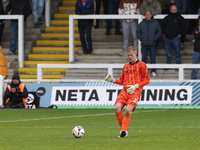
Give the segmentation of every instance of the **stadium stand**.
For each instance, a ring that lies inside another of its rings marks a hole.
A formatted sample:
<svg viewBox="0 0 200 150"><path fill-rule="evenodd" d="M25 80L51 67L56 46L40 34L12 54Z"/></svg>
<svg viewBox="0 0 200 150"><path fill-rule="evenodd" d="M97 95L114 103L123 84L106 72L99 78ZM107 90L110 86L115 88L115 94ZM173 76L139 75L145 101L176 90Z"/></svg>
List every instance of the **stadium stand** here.
<svg viewBox="0 0 200 150"><path fill-rule="evenodd" d="M74 6L76 1L68 0L63 0L58 1L52 0L51 6L53 6L51 10L54 14L51 14L52 18L50 27L33 28L33 18L32 16L28 18L28 25L26 37L27 42L26 43L25 57L24 68L18 68L17 63L17 55L11 56L5 55L8 62L9 73L10 77L12 76L15 71L19 71L21 79L37 79L37 72L36 65L39 63L58 63L65 64L69 63L68 60L68 34L69 30L68 25L69 21L68 20L70 14L74 14L75 7ZM83 64L90 63L88 64L105 63L109 64L112 63L120 63L124 64L128 61L126 57L119 56L119 54L122 50L123 46L123 35L114 35L114 29L111 29L111 35L105 35L106 30L105 25L106 25L104 20L100 20L100 28L92 30L93 46L93 54L84 56L80 55L81 51L78 30L77 26L77 22L75 22L75 64ZM108 70L104 69L66 69L45 69L43 78L46 79L61 79L59 78L66 79L103 79ZM192 41L193 39L192 35L186 35L186 40L184 44L184 50L181 49L182 63L190 64L192 63L193 45ZM171 69L172 70L157 69L157 75L156 79L166 79L177 78L178 74L177 70ZM164 40L160 39L157 52L156 63L162 64L166 64L166 53L163 41ZM2 46L4 50L4 53L9 52L10 38L9 21L6 24L6 29L4 32L3 42ZM114 75L117 79L121 73L121 69L115 69L114 71ZM191 70L185 70L185 79L190 79ZM130 46L133 40L130 37ZM172 63L175 63L173 55L173 59ZM149 59L148 57L148 63L150 63Z"/></svg>

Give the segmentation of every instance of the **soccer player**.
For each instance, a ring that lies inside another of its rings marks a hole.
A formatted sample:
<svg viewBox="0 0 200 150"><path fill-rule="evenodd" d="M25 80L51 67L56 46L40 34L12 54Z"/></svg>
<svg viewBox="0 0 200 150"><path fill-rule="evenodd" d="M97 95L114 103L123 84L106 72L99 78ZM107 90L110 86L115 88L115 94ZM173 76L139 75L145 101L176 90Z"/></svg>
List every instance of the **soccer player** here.
<svg viewBox="0 0 200 150"><path fill-rule="evenodd" d="M129 135L128 130L127 132L127 127L130 121L131 114L135 109L140 99L140 96L142 92L143 88L143 86L148 84L150 81L148 69L145 63L141 61L138 60L137 55L137 50L134 46L130 46L127 50L127 54L129 61L129 62L124 65L120 79L114 79L111 75L107 75L105 79L105 81L123 85L123 88L117 98L115 104L115 110L118 121L121 128L120 135L119 137L128 137ZM126 106L125 113L125 117L122 113L122 109Z"/></svg>

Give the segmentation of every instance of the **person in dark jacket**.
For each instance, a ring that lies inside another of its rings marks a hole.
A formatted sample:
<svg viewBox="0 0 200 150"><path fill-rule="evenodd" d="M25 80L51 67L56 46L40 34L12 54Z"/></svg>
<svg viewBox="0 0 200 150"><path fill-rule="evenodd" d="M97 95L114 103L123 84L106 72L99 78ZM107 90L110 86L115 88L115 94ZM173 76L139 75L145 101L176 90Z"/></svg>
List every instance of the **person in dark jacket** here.
<svg viewBox="0 0 200 150"><path fill-rule="evenodd" d="M104 15L105 14L109 13L108 12L108 0L95 0L96 4L96 9L95 14L100 14L101 2L103 2ZM99 28L99 19L96 20L96 24L95 28Z"/></svg>
<svg viewBox="0 0 200 150"><path fill-rule="evenodd" d="M78 25L80 37L82 47L84 56L85 55L90 54L92 54L93 49L92 48L92 38L91 33L93 21L92 19L79 19L78 21ZM94 13L94 5L93 0L77 0L75 10L76 14L81 15L95 14ZM86 32L86 39L85 40L85 30ZM87 43L86 45L86 40L87 39Z"/></svg>
<svg viewBox="0 0 200 150"><path fill-rule="evenodd" d="M200 15L198 18L198 26L194 28L193 33L193 35L195 39L194 45L193 60L193 64L199 64L200 60ZM192 69L191 78L192 79L197 79L198 69Z"/></svg>
<svg viewBox="0 0 200 150"><path fill-rule="evenodd" d="M169 9L172 5L176 5L178 10L178 13L183 14L185 14L187 9L187 0L167 0L167 4L169 7Z"/></svg>
<svg viewBox="0 0 200 150"><path fill-rule="evenodd" d="M18 73L15 73L12 78L12 80L11 84L8 84L6 89L5 94L6 103L4 107L5 108L25 108L25 105L24 105L26 101L26 99L28 96L28 92L26 87L25 84L20 81L20 78Z"/></svg>
<svg viewBox="0 0 200 150"><path fill-rule="evenodd" d="M27 23L26 21L28 16L32 13L32 10L30 5L29 0L10 0L9 3L6 8L6 11L8 15L24 15L24 39L25 39L25 35L26 31ZM17 41L18 29L18 24L17 20L12 20L11 23L11 41L10 54L13 55L15 54L16 50ZM24 41L24 49L25 47L25 40Z"/></svg>
<svg viewBox="0 0 200 150"><path fill-rule="evenodd" d="M171 64L171 62L173 50L173 48L175 52L176 62L177 64L181 64L181 60L180 49L181 36L185 33L185 20L178 12L176 5L172 5L170 8L170 13L163 19L162 26L163 36L165 44L167 56L167 64Z"/></svg>
<svg viewBox="0 0 200 150"><path fill-rule="evenodd" d="M112 15L117 14L118 14L119 4L120 4L120 0L108 0L108 14ZM115 19L115 35L121 35L122 33L120 31L120 24L119 19ZM110 35L110 31L112 27L112 21L111 19L107 19L106 31L106 35Z"/></svg>
<svg viewBox="0 0 200 150"><path fill-rule="evenodd" d="M137 37L141 40L142 50L142 61L146 63L147 63L147 55L149 50L150 54L151 64L155 64L156 62L156 52L158 41L162 34L162 31L160 25L157 20L155 20L152 16L152 12L150 11L146 11L145 15L145 19L138 25L137 32ZM152 76L156 76L156 70L154 69L152 69Z"/></svg>
<svg viewBox="0 0 200 150"><path fill-rule="evenodd" d="M2 37L5 23L5 20L0 20L0 44L1 46ZM5 12L3 7L2 0L0 0L0 15L5 15Z"/></svg>

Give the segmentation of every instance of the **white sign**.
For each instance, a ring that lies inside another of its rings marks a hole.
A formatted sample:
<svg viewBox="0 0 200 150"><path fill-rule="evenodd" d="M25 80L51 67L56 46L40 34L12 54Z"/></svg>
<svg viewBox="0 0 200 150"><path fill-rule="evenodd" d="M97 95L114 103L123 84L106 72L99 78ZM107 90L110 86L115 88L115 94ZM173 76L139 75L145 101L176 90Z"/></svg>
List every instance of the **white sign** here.
<svg viewBox="0 0 200 150"><path fill-rule="evenodd" d="M100 86L102 87L94 86L90 86L86 87L82 86L58 86L52 88L51 105L112 105L114 104L116 99L122 88L122 86ZM192 94L192 86L145 86L142 93L139 104L191 104Z"/></svg>

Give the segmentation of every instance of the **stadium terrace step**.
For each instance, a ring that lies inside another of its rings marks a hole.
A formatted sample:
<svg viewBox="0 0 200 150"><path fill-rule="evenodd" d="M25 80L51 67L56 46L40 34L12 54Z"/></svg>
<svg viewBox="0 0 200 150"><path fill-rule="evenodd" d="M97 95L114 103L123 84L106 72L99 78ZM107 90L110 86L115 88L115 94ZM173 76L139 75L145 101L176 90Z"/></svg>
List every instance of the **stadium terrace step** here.
<svg viewBox="0 0 200 150"><path fill-rule="evenodd" d="M28 57L29 60L42 60L46 61L47 60L56 61L61 60L59 61L64 60L68 61L69 57L69 55L67 54L29 54Z"/></svg>
<svg viewBox="0 0 200 150"><path fill-rule="evenodd" d="M75 7L65 6L61 6L60 8L59 6L59 11L75 11Z"/></svg>
<svg viewBox="0 0 200 150"><path fill-rule="evenodd" d="M69 20L51 20L51 24L54 25L64 25L68 26L69 24ZM77 27L78 21L76 19L74 22L74 26L75 24Z"/></svg>
<svg viewBox="0 0 200 150"><path fill-rule="evenodd" d="M46 54L44 53L49 54L68 54L69 52L69 47L33 47L32 49L33 53L37 54L35 53ZM75 53L79 53L78 52L80 48L81 47L75 47Z"/></svg>
<svg viewBox="0 0 200 150"><path fill-rule="evenodd" d="M69 34L67 33L42 33L41 36L43 38L65 38L69 39ZM78 39L79 38L79 34L74 34L75 39Z"/></svg>
<svg viewBox="0 0 200 150"><path fill-rule="evenodd" d="M38 40L37 43L37 45L59 45L64 46L69 45L69 41L67 40ZM74 44L77 45L81 45L81 42L79 41L75 41Z"/></svg>
<svg viewBox="0 0 200 150"><path fill-rule="evenodd" d="M76 4L76 1L72 0L74 1L70 0L63 0L62 3L65 4Z"/></svg>
<svg viewBox="0 0 200 150"><path fill-rule="evenodd" d="M65 75L62 74L60 75L43 75L43 79L60 79L63 78L61 77ZM37 79L37 74L34 75L34 74L29 75L25 74L20 74L20 78L23 79Z"/></svg>
<svg viewBox="0 0 200 150"><path fill-rule="evenodd" d="M45 31L48 32L62 32L63 33L64 32L68 33L69 31L69 27L45 27ZM78 27L74 27L74 30L75 32L78 31Z"/></svg>
<svg viewBox="0 0 200 150"><path fill-rule="evenodd" d="M54 13L54 18L57 19L64 19L68 20L69 19L69 15L74 15L76 14L72 14L62 13L56 13L55 15Z"/></svg>
<svg viewBox="0 0 200 150"><path fill-rule="evenodd" d="M37 64L69 64L69 62L67 61L25 61L24 63L25 69L27 67L31 67L36 68L37 66Z"/></svg>
<svg viewBox="0 0 200 150"><path fill-rule="evenodd" d="M45 68L44 67L43 72L65 72L66 70L66 68ZM31 72L32 74L32 72L36 73L37 72L37 68L18 68L18 71L21 73L25 72L30 73Z"/></svg>

